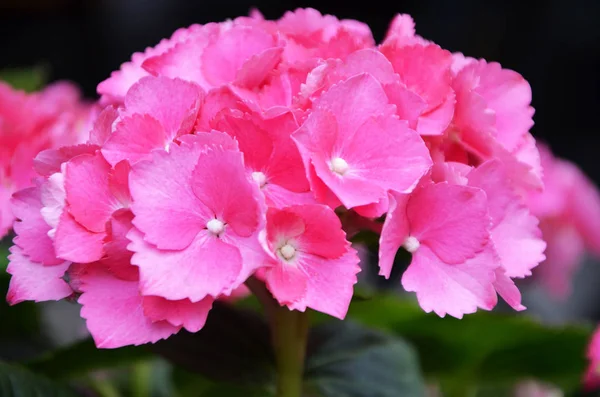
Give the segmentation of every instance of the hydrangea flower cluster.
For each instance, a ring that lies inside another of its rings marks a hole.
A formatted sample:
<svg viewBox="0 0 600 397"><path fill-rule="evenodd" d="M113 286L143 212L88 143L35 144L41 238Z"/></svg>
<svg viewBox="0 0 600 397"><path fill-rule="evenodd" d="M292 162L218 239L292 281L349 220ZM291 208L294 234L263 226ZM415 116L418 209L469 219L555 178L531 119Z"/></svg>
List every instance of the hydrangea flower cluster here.
<svg viewBox="0 0 600 397"><path fill-rule="evenodd" d="M77 297L88 327L99 348L154 342L184 329L194 332L203 327L214 300L228 298L251 276L263 281L278 303L300 312L310 308L344 319L357 281L359 258L345 231L367 224L380 232L380 274L389 277L397 250L412 252L412 262L401 279L405 290L414 291L423 310L457 317L496 306L498 294L517 310L524 309L513 279L526 277L544 258L545 241L524 199L542 188L540 156L529 130L532 125L531 88L521 76L496 64L453 54L416 34L410 16L396 16L383 43L376 46L368 26L301 8L275 21L266 20L257 12L234 20L177 30L172 37L134 56L97 87L103 107L85 144L42 152L35 161L39 175L34 186L13 195L16 236L8 270L13 275L7 299L12 303ZM340 213L357 224L342 225Z"/></svg>
<svg viewBox="0 0 600 397"><path fill-rule="evenodd" d="M10 197L14 192L31 186L31 180L36 174L33 168L33 158L42 150L80 143L85 141L95 113L95 107L82 101L78 89L70 83L61 82L50 85L42 91L29 94L13 88L0 80L0 239L8 233L15 219L10 208Z"/></svg>

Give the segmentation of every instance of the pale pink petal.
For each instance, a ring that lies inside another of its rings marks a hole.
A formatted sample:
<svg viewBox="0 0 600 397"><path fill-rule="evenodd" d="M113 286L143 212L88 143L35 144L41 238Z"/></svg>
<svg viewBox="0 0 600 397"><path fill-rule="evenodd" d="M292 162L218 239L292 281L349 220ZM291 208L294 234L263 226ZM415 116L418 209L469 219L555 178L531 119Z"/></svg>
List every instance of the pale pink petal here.
<svg viewBox="0 0 600 397"><path fill-rule="evenodd" d="M194 303L187 299L174 301L169 301L164 298L155 296L143 296L143 302L144 312L145 316L153 322L160 322L164 320L176 327L183 327L190 332L197 332L203 328L210 310L212 307L213 299L208 297L198 302Z"/></svg>
<svg viewBox="0 0 600 397"><path fill-rule="evenodd" d="M447 264L426 246L422 245L413 255L412 261L402 278L402 284L405 290L415 292L420 305L426 313L433 311L443 318L447 314L457 318L462 318L463 314L473 313L479 308L490 311L497 303L497 296L493 284L495 280L495 269L499 266L492 247L487 247L476 256L463 263Z"/></svg>
<svg viewBox="0 0 600 397"><path fill-rule="evenodd" d="M145 295L154 295L163 297L169 300L189 299L193 302L197 302L209 295L215 297L221 294L227 294L240 285L236 281L242 269L242 258L238 248L224 242L219 238L206 231L200 232L186 249L178 251L169 251L157 249L143 240L143 235L134 228L129 232L128 238L133 242L127 247L134 252L132 263L140 268L140 291Z"/></svg>
<svg viewBox="0 0 600 397"><path fill-rule="evenodd" d="M410 235L418 239L421 245L427 245L444 263L463 263L466 259L471 258L484 248L489 238L490 219L487 213L487 199L483 190L464 186L451 185L440 183L415 190L407 205L406 212L410 225Z"/></svg>
<svg viewBox="0 0 600 397"><path fill-rule="evenodd" d="M70 296L73 292L69 286L64 280L63 277L71 262L64 262L51 266L45 266L40 263L36 263L26 256L18 246L10 247L9 264L7 268L7 272L12 275L7 295L7 301L12 305L28 300L37 301L59 300Z"/></svg>
<svg viewBox="0 0 600 397"><path fill-rule="evenodd" d="M53 174L41 185L41 202L43 207L40 209L40 213L45 221L52 229L47 232L51 239L57 225L66 204L66 194L64 186L64 174L60 172Z"/></svg>
<svg viewBox="0 0 600 397"><path fill-rule="evenodd" d="M109 184L108 176L111 169L110 164L106 162L100 153L93 155L82 155L72 159L66 164L65 181L65 187L69 211L76 221L89 230L97 233L105 231L106 223L114 211L123 207L112 193Z"/></svg>
<svg viewBox="0 0 600 397"><path fill-rule="evenodd" d="M213 215L198 199L192 190L191 180L200 152L205 148L201 145L182 144L181 146L174 145L170 153L162 152L153 152L153 160L137 163L132 169L130 176L130 188L133 201L131 209L135 216L133 223L144 235L145 240L161 249L182 249L188 246Z"/></svg>
<svg viewBox="0 0 600 397"><path fill-rule="evenodd" d="M100 267L92 266L81 275L81 287L82 293L78 301L82 306L81 315L86 321L87 326L98 348L116 348L128 345L139 345L147 343L153 343L177 333L181 327L174 326L165 321L154 322L144 315L143 298L139 293L137 281L131 281L121 280L111 275Z"/></svg>

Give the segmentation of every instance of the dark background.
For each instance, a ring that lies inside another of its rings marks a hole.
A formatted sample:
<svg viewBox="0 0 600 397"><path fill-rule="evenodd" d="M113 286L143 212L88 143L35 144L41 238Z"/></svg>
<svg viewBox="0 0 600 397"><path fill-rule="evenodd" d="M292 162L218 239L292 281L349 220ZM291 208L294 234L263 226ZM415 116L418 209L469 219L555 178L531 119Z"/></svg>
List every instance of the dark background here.
<svg viewBox="0 0 600 397"><path fill-rule="evenodd" d="M530 82L533 88L533 104L536 109L534 135L549 142L557 154L575 161L599 184L600 131L598 124L600 81L600 0L584 0L507 1L501 0L413 0L338 2L326 0L307 2L276 1L186 0L0 0L0 68L23 66L42 63L49 68L51 80L70 79L81 85L87 97L95 98L95 86L128 59L132 53L154 45L180 27L246 15L251 6L257 6L268 19L278 18L288 9L310 6L339 17L359 19L369 24L377 40L381 40L392 17L399 12L411 14L416 21L418 33L447 49L500 62L504 67L516 70Z"/></svg>

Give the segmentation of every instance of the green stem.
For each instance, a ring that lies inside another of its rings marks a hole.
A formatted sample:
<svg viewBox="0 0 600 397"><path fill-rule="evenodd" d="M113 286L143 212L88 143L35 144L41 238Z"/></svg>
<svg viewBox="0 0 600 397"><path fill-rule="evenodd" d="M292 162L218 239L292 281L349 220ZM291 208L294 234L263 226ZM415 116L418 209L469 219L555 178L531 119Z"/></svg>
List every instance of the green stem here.
<svg viewBox="0 0 600 397"><path fill-rule="evenodd" d="M258 298L263 306L269 320L271 329L273 349L274 349L277 368L277 380L276 397L302 397L302 388L307 339L308 335L309 317L307 312L291 311L286 307L280 306L266 288L264 284L255 278L251 278L245 283Z"/></svg>
<svg viewBox="0 0 600 397"><path fill-rule="evenodd" d="M277 397L300 397L302 393L302 387L306 346L308 330L308 316L306 312L291 311L284 307L280 307L275 313L273 333L273 346L275 351L277 366Z"/></svg>

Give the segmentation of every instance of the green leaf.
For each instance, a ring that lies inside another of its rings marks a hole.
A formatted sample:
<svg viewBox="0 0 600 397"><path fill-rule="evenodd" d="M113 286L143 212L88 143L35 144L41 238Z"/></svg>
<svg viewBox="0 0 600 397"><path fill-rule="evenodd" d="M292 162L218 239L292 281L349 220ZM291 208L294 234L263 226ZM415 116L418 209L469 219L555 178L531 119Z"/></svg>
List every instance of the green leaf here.
<svg viewBox="0 0 600 397"><path fill-rule="evenodd" d="M30 92L40 89L44 85L47 80L47 71L45 67L39 65L37 66L22 68L13 68L0 70L0 80L6 81L9 84L14 88Z"/></svg>
<svg viewBox="0 0 600 397"><path fill-rule="evenodd" d="M462 320L451 318L440 318L433 314L426 314L416 305L392 296L383 296L364 302L353 302L348 317L403 337L409 341L417 348L425 374L429 377L444 381L495 383L513 383L524 378L534 378L569 389L577 386L586 367L585 350L593 329L582 326L571 326L559 327L544 325L524 316L509 315L484 312L465 316Z"/></svg>
<svg viewBox="0 0 600 397"><path fill-rule="evenodd" d="M194 334L183 331L167 339L148 347L154 352L159 354L174 364L183 368L190 372L200 374L213 381L228 382L245 386L260 386L273 383L275 367L273 354L270 342L270 334L268 326L264 320L255 313L216 302L203 329Z"/></svg>
<svg viewBox="0 0 600 397"><path fill-rule="evenodd" d="M425 392L416 354L410 346L400 339L368 329L348 321L331 321L318 326L309 335L308 355L305 372L305 391L307 396L314 397L371 397L424 396Z"/></svg>
<svg viewBox="0 0 600 397"><path fill-rule="evenodd" d="M0 396L5 397L75 397L77 394L65 386L60 385L40 376L34 374L22 368L4 363L0 361Z"/></svg>
<svg viewBox="0 0 600 397"><path fill-rule="evenodd" d="M125 366L130 364L140 362L153 356L147 348L130 346L117 349L97 349L92 339L87 339L69 346L55 350L27 363L26 366L34 372L39 373L54 379L66 379L80 377L85 375L94 370L108 369Z"/></svg>

